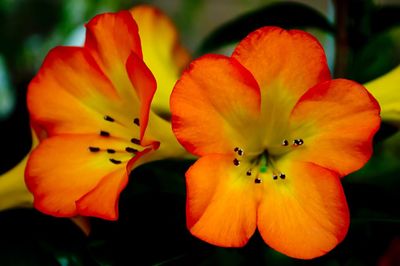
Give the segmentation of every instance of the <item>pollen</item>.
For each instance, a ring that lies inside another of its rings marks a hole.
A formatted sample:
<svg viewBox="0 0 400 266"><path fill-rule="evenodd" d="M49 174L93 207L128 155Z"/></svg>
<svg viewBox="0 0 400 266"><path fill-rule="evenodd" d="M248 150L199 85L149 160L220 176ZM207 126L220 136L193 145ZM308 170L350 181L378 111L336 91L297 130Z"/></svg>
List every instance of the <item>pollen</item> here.
<svg viewBox="0 0 400 266"><path fill-rule="evenodd" d="M301 139L296 139L294 140L293 141L293 146L299 146L304 144L304 141Z"/></svg>
<svg viewBox="0 0 400 266"><path fill-rule="evenodd" d="M133 144L140 145L140 140L136 138L132 138L131 141Z"/></svg>
<svg viewBox="0 0 400 266"><path fill-rule="evenodd" d="M125 151L131 153L135 153L139 151L135 149L130 147L126 147L125 150Z"/></svg>
<svg viewBox="0 0 400 266"><path fill-rule="evenodd" d="M100 136L107 137L111 136L110 135L110 133L106 131L101 130L100 132Z"/></svg>
<svg viewBox="0 0 400 266"><path fill-rule="evenodd" d="M109 161L115 164L119 164L123 163L119 160L115 160L117 159L110 158L109 160L111 160Z"/></svg>
<svg viewBox="0 0 400 266"><path fill-rule="evenodd" d="M98 147L94 147L90 146L89 149L90 152L99 152L100 150L100 148Z"/></svg>
<svg viewBox="0 0 400 266"><path fill-rule="evenodd" d="M105 115L104 118L104 120L111 122L114 122L115 120L115 119L107 115Z"/></svg>

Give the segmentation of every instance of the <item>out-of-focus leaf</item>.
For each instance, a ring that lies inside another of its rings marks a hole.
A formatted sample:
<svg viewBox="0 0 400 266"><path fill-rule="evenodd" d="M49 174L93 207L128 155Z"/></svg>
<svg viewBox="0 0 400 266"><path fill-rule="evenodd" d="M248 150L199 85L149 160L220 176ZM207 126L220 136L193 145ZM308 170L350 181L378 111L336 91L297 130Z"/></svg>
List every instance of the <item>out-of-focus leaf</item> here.
<svg viewBox="0 0 400 266"><path fill-rule="evenodd" d="M400 26L400 6L396 6L386 5L388 6L383 6L375 9L372 14L371 17L371 29L373 33L379 33L389 29L393 27Z"/></svg>
<svg viewBox="0 0 400 266"><path fill-rule="evenodd" d="M388 72L400 63L400 27L396 27L377 35L368 41L363 48L355 53L352 62L348 68L348 78L355 80L361 83L365 83L382 75Z"/></svg>
<svg viewBox="0 0 400 266"><path fill-rule="evenodd" d="M314 9L306 5L298 3L276 3L243 15L225 24L218 28L207 37L205 39L198 50L198 54L202 54L221 47L222 46L241 40L251 32L263 26L271 25L278 26L285 28L304 28L308 27L317 28L329 32L334 32L334 28L324 16Z"/></svg>

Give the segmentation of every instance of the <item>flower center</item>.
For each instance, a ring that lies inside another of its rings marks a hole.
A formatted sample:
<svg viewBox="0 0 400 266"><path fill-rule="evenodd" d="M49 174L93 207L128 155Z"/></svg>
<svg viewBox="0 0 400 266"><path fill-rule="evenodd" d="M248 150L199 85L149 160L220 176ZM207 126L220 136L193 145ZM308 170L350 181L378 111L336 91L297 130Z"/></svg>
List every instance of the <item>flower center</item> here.
<svg viewBox="0 0 400 266"><path fill-rule="evenodd" d="M241 167L247 177L254 177L254 184L261 184L264 178L266 178L269 174L273 180L284 180L287 178L286 174L277 167L276 160L275 156L272 156L268 151L268 149L266 149L260 153L254 154L246 154L244 150L239 147L235 147L234 151L236 155L233 160L233 164L237 167ZM303 145L304 143L303 139L298 138L291 140L291 146L289 140L285 139L281 142L281 146L289 149L281 154L289 153L293 149Z"/></svg>
<svg viewBox="0 0 400 266"><path fill-rule="evenodd" d="M109 146L101 146L97 145L89 146L88 150L93 153L99 153L103 152L104 153L109 154L108 159L110 163L116 164L120 164L129 160L137 154L138 152L143 150L145 148L141 145L140 138L134 137L130 139L130 141L126 140L126 145L122 148L120 144L116 147L114 142L110 141ZM101 129L100 128L99 135L104 138L111 138L112 134L108 131ZM112 117L106 114L104 117L105 122L112 123L117 123L117 121ZM136 127L140 127L140 122L139 118L134 118L133 123ZM138 132L140 130L135 130Z"/></svg>

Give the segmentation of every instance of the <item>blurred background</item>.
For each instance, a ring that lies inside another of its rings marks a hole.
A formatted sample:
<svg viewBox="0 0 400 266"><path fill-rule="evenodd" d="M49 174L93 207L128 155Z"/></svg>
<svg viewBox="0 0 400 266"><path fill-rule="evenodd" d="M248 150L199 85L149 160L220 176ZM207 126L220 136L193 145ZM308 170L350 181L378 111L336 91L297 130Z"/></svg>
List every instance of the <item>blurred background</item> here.
<svg viewBox="0 0 400 266"><path fill-rule="evenodd" d="M241 249L224 249L209 245L191 236L185 226L185 191L184 174L191 162L164 161L145 165L137 169L121 197L119 222L113 222L91 219L91 232L88 237L70 220L46 216L30 208L17 208L0 211L0 265L330 265L378 265L383 266L400 265L400 136L396 127L384 123L375 140L375 153L370 162L361 170L344 179L343 183L348 200L352 219L349 232L344 242L325 256L311 261L302 261L289 258L267 247L256 233L247 246ZM354 0L344 1L316 0L312 1L224 0L219 1L203 0L157 0L151 1L111 0L0 0L0 144L1 150L0 175L15 166L30 150L31 140L28 115L25 100L27 86L39 68L46 54L52 47L60 45L83 45L85 30L83 25L98 13L122 10L144 3L157 6L172 18L180 33L182 42L195 57L211 52L229 54L236 43L254 29L267 25L304 29L315 35L325 47L330 69L335 77L344 77L363 83L373 80L399 65L400 59L400 0Z"/></svg>

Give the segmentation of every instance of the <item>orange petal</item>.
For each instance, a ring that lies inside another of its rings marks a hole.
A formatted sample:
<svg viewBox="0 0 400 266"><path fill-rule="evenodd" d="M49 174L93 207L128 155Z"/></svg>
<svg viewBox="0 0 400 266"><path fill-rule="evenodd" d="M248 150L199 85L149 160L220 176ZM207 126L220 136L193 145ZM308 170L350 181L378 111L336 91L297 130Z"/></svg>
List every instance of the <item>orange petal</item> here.
<svg viewBox="0 0 400 266"><path fill-rule="evenodd" d="M380 109L378 104L375 99L371 96L363 86L352 81L340 79L324 82L312 88L303 95L293 110L290 121L292 128L291 134L293 138L300 138L304 140L304 144L289 154L294 158L299 158L303 161L311 162L332 170L338 173L342 176L359 169L365 164L370 157L372 152L372 139L380 124L380 119L379 115Z"/></svg>
<svg viewBox="0 0 400 266"><path fill-rule="evenodd" d="M345 198L339 178L336 174L328 170L309 163L290 162L286 161L278 164L279 169L286 174L286 178L275 180L267 177L262 184L265 190L262 201L258 209L258 228L265 242L278 251L295 258L308 259L320 256L328 252L344 239L349 225L349 213Z"/></svg>
<svg viewBox="0 0 400 266"><path fill-rule="evenodd" d="M171 96L172 125L175 134L182 145L191 152L197 155L202 155L210 153L223 153L232 152L236 146L248 147L250 141L255 139L248 136L253 133L254 121L258 118L260 103L260 96L258 86L252 75L235 60L224 56L208 55L195 60L177 83Z"/></svg>
<svg viewBox="0 0 400 266"><path fill-rule="evenodd" d="M116 206L117 195L126 184L126 163L132 158L130 154L124 152L123 148L125 143L111 137L105 138L95 135L62 135L43 140L39 146L32 152L28 162L25 174L28 188L34 195L34 206L42 212L56 216L74 216L80 214L88 215L108 219L113 219L117 217L116 208L110 208L110 206ZM94 192L97 197L97 202L91 202L93 205L87 205L85 210L80 204L81 209L77 208L77 203L81 198L90 194L93 189L104 185L104 190L107 190L107 196L102 193ZM115 154L109 154L104 150L108 148L120 147ZM90 146L98 147L103 150L94 153L88 150ZM115 164L110 161L111 157L122 161L122 164ZM115 146L110 147L110 143Z"/></svg>
<svg viewBox="0 0 400 266"><path fill-rule="evenodd" d="M236 59L253 74L261 89L263 104L263 110L268 111L269 106L265 101L271 97L264 97L266 93L277 94L266 91L272 90L283 91L284 99L284 103L289 109L306 90L322 81L331 79L325 55L322 47L316 39L311 35L303 31L295 30L287 31L277 27L264 27L248 35L248 36L239 43L232 56ZM278 100L274 95L274 101Z"/></svg>
<svg viewBox="0 0 400 266"><path fill-rule="evenodd" d="M199 159L186 173L187 191L187 225L193 235L205 241L215 245L227 247L236 247L245 245L254 232L256 227L257 193L253 179L245 179L246 175L241 175L237 168L233 165L231 156L215 155L209 155Z"/></svg>
<svg viewBox="0 0 400 266"><path fill-rule="evenodd" d="M98 134L101 129L113 133L117 130L120 137L131 138L135 128L132 121L139 113L138 103L136 103L134 98L123 98L119 97L109 81L104 75L88 52L84 48L70 47L57 47L48 54L39 72L29 85L27 100L32 120L39 127L45 130L50 136L58 134L71 133L87 133ZM119 123L110 123L104 120L105 115L112 116ZM133 125L129 128L121 125Z"/></svg>
<svg viewBox="0 0 400 266"><path fill-rule="evenodd" d="M101 68L123 98L134 96L132 87L129 81L125 66L127 59L133 51L140 58L142 58L142 54L140 40L136 23L128 11L121 11L117 13L107 13L96 16L86 25L87 31L85 45Z"/></svg>
<svg viewBox="0 0 400 266"><path fill-rule="evenodd" d="M132 8L131 13L138 25L143 52L143 59L154 75L157 81L158 89L153 100L152 109L160 113L169 113L169 100L171 92L176 82L180 75L182 68L188 64L190 57L187 51L180 45L179 40L178 33L171 19L160 10L151 6L145 5L140 5Z"/></svg>
<svg viewBox="0 0 400 266"><path fill-rule="evenodd" d="M152 99L157 87L156 81L152 73L144 63L142 59L138 57L135 53L131 53L127 61L126 66L131 82L135 89L139 99L140 103L140 140L142 140L148 123L149 115Z"/></svg>

